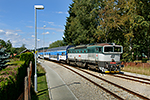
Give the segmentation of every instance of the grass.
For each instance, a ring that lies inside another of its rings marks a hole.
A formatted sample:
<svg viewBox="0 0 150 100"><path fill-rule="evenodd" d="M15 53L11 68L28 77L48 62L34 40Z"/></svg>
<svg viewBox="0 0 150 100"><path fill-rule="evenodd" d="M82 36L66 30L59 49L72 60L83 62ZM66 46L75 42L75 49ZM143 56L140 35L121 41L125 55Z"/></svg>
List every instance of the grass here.
<svg viewBox="0 0 150 100"><path fill-rule="evenodd" d="M46 79L44 67L43 69L42 66L38 64L37 65L37 77L38 75L37 80L37 89L38 93L34 94L36 93L33 93L31 98L33 99L31 100L50 100L49 97L47 84Z"/></svg>
<svg viewBox="0 0 150 100"><path fill-rule="evenodd" d="M16 76L18 68L25 62L23 61L18 60L20 59L10 59L9 58L10 62L5 63L9 65L5 68L1 70L0 71L0 82L2 81L6 81L4 80L7 79L8 77L8 80L10 76Z"/></svg>
<svg viewBox="0 0 150 100"><path fill-rule="evenodd" d="M148 67L144 67L140 66L142 67L130 66L125 66L122 71L130 72L140 74L146 75L150 76L150 67L146 68Z"/></svg>
<svg viewBox="0 0 150 100"><path fill-rule="evenodd" d="M19 58L14 58L12 59L8 59L11 61L6 64L10 65L21 66L24 62L25 61L20 61Z"/></svg>

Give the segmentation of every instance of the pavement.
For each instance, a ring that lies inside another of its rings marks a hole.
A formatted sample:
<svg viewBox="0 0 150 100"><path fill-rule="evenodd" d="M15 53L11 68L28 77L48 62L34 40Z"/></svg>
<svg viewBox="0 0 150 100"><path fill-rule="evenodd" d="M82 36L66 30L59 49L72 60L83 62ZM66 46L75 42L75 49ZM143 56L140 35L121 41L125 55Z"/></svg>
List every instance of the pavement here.
<svg viewBox="0 0 150 100"><path fill-rule="evenodd" d="M41 62L41 65L45 68L47 81L48 88L49 92L50 100L78 100L74 94L73 94L69 88L61 78L54 70L49 67L51 65L46 65L45 63Z"/></svg>

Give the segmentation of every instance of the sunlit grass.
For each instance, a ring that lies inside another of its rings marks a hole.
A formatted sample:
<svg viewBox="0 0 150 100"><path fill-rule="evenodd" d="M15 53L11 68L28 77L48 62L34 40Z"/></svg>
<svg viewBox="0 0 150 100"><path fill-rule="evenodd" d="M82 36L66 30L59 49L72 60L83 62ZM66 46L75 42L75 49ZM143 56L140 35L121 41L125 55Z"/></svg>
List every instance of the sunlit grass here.
<svg viewBox="0 0 150 100"><path fill-rule="evenodd" d="M141 66L142 67L130 66L125 66L122 71L125 71L134 73L146 75L150 76L150 67L148 68Z"/></svg>
<svg viewBox="0 0 150 100"><path fill-rule="evenodd" d="M38 100L49 100L48 88L47 85L45 73L46 73L44 69L41 65L37 64L37 71L38 69L37 73L37 77L38 75L37 80L37 86L38 94L37 92Z"/></svg>

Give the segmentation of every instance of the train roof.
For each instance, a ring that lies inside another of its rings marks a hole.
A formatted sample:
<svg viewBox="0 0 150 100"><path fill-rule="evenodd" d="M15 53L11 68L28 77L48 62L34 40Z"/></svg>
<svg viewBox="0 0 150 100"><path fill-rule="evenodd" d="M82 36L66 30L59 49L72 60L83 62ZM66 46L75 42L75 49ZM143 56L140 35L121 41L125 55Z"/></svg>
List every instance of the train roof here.
<svg viewBox="0 0 150 100"><path fill-rule="evenodd" d="M70 47L72 47L72 45L66 45L68 46L64 46L53 48L47 49L47 51L54 51L61 50L65 50Z"/></svg>
<svg viewBox="0 0 150 100"><path fill-rule="evenodd" d="M91 47L96 46L102 46L100 47L106 46L110 46L114 45L117 46L121 46L119 45L115 45L115 43L94 43L96 44L92 43L94 44L81 45L79 45L74 47L68 48L71 49L82 49Z"/></svg>

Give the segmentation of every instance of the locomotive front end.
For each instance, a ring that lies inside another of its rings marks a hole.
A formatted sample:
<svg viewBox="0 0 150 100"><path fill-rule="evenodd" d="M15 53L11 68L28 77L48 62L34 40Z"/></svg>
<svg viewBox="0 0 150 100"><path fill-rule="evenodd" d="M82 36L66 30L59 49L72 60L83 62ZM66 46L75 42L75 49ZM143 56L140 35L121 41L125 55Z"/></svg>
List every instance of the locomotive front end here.
<svg viewBox="0 0 150 100"><path fill-rule="evenodd" d="M99 55L99 59L98 64L100 70L105 73L119 73L121 69L123 66L122 64L121 66L120 55L121 54L123 53L123 47L119 45L112 44L110 45L104 45L102 49L102 54Z"/></svg>

